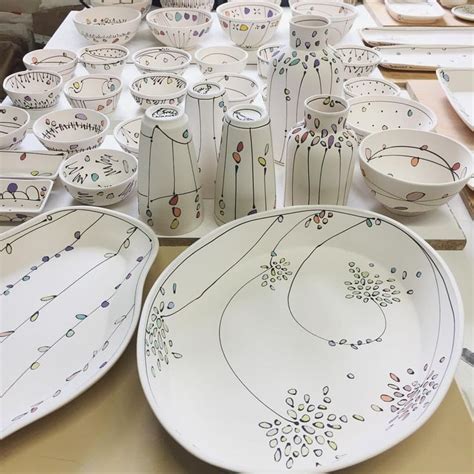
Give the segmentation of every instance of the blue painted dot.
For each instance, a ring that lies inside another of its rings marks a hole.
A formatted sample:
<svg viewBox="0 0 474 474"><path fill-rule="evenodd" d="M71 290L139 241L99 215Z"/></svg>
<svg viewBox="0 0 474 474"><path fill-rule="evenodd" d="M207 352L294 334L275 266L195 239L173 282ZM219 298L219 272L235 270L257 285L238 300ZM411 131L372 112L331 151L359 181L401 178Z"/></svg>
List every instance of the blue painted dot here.
<svg viewBox="0 0 474 474"><path fill-rule="evenodd" d="M47 256L43 256L42 259L43 262L47 262L49 261L49 257Z"/></svg>
<svg viewBox="0 0 474 474"><path fill-rule="evenodd" d="M419 278L421 277L422 273L423 272L419 271L417 272L416 273L416 277Z"/></svg>
<svg viewBox="0 0 474 474"><path fill-rule="evenodd" d="M137 258L137 262L139 262L143 261L143 256L141 256Z"/></svg>
<svg viewBox="0 0 474 474"><path fill-rule="evenodd" d="M107 361L105 362L104 362L98 367L101 368L102 368L106 366L107 365Z"/></svg>
<svg viewBox="0 0 474 474"><path fill-rule="evenodd" d="M74 249L72 246L69 245L65 247L65 251L70 251Z"/></svg>
<svg viewBox="0 0 474 474"><path fill-rule="evenodd" d="M168 309L173 309L175 306L174 302L169 302L167 306Z"/></svg>
<svg viewBox="0 0 474 474"><path fill-rule="evenodd" d="M131 273L128 273L126 277L127 281L131 276Z"/></svg>
<svg viewBox="0 0 474 474"><path fill-rule="evenodd" d="M108 301L104 301L101 303L101 307L104 308L108 307L110 303Z"/></svg>
<svg viewBox="0 0 474 474"><path fill-rule="evenodd" d="M31 271L33 271L37 270L37 266L33 266L29 269L31 269Z"/></svg>
<svg viewBox="0 0 474 474"><path fill-rule="evenodd" d="M22 278L23 281L27 281L31 278L27 275L26 275Z"/></svg>
<svg viewBox="0 0 474 474"><path fill-rule="evenodd" d="M9 284L5 286L7 286L7 288L13 288L14 285L13 284Z"/></svg>
<svg viewBox="0 0 474 474"><path fill-rule="evenodd" d="M392 267L390 271L392 272L390 273L395 273L396 272L396 268L394 267Z"/></svg>

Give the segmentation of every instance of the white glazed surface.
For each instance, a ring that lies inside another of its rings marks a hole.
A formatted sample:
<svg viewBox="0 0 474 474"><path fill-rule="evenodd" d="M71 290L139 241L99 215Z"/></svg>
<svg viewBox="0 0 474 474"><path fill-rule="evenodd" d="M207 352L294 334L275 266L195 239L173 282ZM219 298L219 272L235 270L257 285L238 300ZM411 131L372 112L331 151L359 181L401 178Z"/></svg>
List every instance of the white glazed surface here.
<svg viewBox="0 0 474 474"><path fill-rule="evenodd" d="M214 0L163 0L159 2L163 8L191 8L203 10L207 11L211 11L214 5Z"/></svg>
<svg viewBox="0 0 474 474"><path fill-rule="evenodd" d="M119 6L131 8L138 10L141 14L141 17L144 18L149 11L152 4L152 0L127 0L125 3L121 0L90 0L91 5L92 7L101 6Z"/></svg>
<svg viewBox="0 0 474 474"><path fill-rule="evenodd" d="M229 103L229 105L234 105L247 103L251 104L255 99L259 92L259 86L254 80L244 74L226 73L219 74L211 74L207 76L205 80L218 83L224 86L226 90Z"/></svg>
<svg viewBox="0 0 474 474"><path fill-rule="evenodd" d="M2 106L0 108L0 150L6 150L15 148L24 139L30 120L29 114L24 110L17 107L9 106Z"/></svg>
<svg viewBox="0 0 474 474"><path fill-rule="evenodd" d="M399 0L385 0L385 6L389 14L397 21L401 23L414 24L418 25L423 24L430 24L442 19L444 15L444 11L440 6L436 0L425 0L422 2L414 2Z"/></svg>
<svg viewBox="0 0 474 474"><path fill-rule="evenodd" d="M343 85L343 90L346 97L351 98L361 96L383 95L390 96L399 96L401 91L399 87L394 83L381 79L374 79L361 77L363 78L355 78L345 81Z"/></svg>
<svg viewBox="0 0 474 474"><path fill-rule="evenodd" d="M45 150L30 150L24 151L8 150L0 151L0 176L10 178L50 179L54 180L57 176L60 164L67 155L62 152L57 152Z"/></svg>
<svg viewBox="0 0 474 474"><path fill-rule="evenodd" d="M62 75L64 82L70 79L74 73L78 61L78 57L76 53L68 50L54 49L40 49L27 53L23 58L23 62L26 68L30 70L36 70L38 69L56 72Z"/></svg>
<svg viewBox="0 0 474 474"><path fill-rule="evenodd" d="M214 46L198 49L195 54L195 60L199 67L202 74L225 73L230 72L239 74L245 70L248 58L248 53L241 48L230 46Z"/></svg>
<svg viewBox="0 0 474 474"><path fill-rule="evenodd" d="M381 54L374 49L359 45L342 45L335 48L341 57L344 65L344 79L347 80L356 77L367 77L373 72L381 61L382 57Z"/></svg>
<svg viewBox="0 0 474 474"><path fill-rule="evenodd" d="M257 69L258 73L262 78L266 79L267 77L271 59L276 53L285 46L281 44L276 45L275 43L270 45L264 45L260 47L257 51Z"/></svg>
<svg viewBox="0 0 474 474"><path fill-rule="evenodd" d="M120 76L123 70L125 63L129 56L129 52L126 47L118 44L102 44L97 45L93 45L82 48L77 52L81 63L90 74L112 74Z"/></svg>
<svg viewBox="0 0 474 474"><path fill-rule="evenodd" d="M126 152L134 154L135 156L138 155L141 123L143 116L135 118L126 120L120 123L115 127L114 132L114 137L117 142L122 148Z"/></svg>
<svg viewBox="0 0 474 474"><path fill-rule="evenodd" d="M132 60L139 72L143 73L158 72L170 72L178 74L182 74L190 64L192 59L191 55L187 52L178 48L166 47L154 47L152 48L148 48L138 51L133 55Z"/></svg>

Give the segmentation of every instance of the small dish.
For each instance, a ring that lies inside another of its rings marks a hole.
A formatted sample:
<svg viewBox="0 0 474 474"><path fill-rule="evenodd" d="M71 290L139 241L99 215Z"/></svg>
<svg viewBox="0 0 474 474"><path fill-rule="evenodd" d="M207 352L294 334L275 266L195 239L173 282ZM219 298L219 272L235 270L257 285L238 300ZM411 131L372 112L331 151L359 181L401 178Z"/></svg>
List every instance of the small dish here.
<svg viewBox="0 0 474 474"><path fill-rule="evenodd" d="M129 153L118 150L101 148L75 154L62 163L59 173L60 178L65 188L73 198L83 204L99 206L106 206L115 204L127 198L135 190L137 182L137 167L138 163L136 157Z"/></svg>
<svg viewBox="0 0 474 474"><path fill-rule="evenodd" d="M455 7L451 9L452 14L457 17L463 20L473 22L474 20L474 5L470 4L465 4L467 5L460 5Z"/></svg>
<svg viewBox="0 0 474 474"><path fill-rule="evenodd" d="M40 49L27 53L23 58L23 63L28 70L45 70L55 72L61 75L64 81L68 80L73 76L78 60L78 56L72 51L60 49Z"/></svg>
<svg viewBox="0 0 474 474"><path fill-rule="evenodd" d="M141 21L141 13L133 8L116 6L103 6L99 7L86 8L77 12L73 18L73 21L79 33L92 43L102 43L125 44L135 36Z"/></svg>
<svg viewBox="0 0 474 474"><path fill-rule="evenodd" d="M253 103L253 102L259 93L259 87L256 81L242 74L228 73L222 73L220 74L213 74L206 76L205 80L218 83L225 87L230 107L238 104Z"/></svg>
<svg viewBox="0 0 474 474"><path fill-rule="evenodd" d="M112 6L118 6L132 8L138 10L141 14L142 20L150 10L152 4L152 0L128 0L124 2L123 0L90 0L91 7Z"/></svg>
<svg viewBox="0 0 474 474"><path fill-rule="evenodd" d="M187 8L161 8L153 11L148 14L146 18L147 23L152 33L159 42L165 45L182 49L189 49L193 48L201 41L202 37L209 33L212 23L212 17L210 13L202 10Z"/></svg>
<svg viewBox="0 0 474 474"><path fill-rule="evenodd" d="M63 78L59 73L42 70L26 70L9 75L4 80L3 87L12 102L15 106L27 109L35 109L48 108L57 104L63 83Z"/></svg>
<svg viewBox="0 0 474 474"><path fill-rule="evenodd" d="M138 70L143 74L155 72L169 72L181 75L191 63L192 57L189 53L181 49L169 47L154 47L143 49L138 51L132 56L132 60Z"/></svg>
<svg viewBox="0 0 474 474"><path fill-rule="evenodd" d="M416 215L436 208L446 203L464 187L472 176L473 169L471 153L465 146L450 138L436 133L414 130L403 129L399 130L389 130L373 134L365 138L359 146L360 166L367 186L373 191L376 199L393 213L403 215Z"/></svg>
<svg viewBox="0 0 474 474"><path fill-rule="evenodd" d="M92 45L80 49L78 53L79 60L86 70L91 74L112 74L120 76L123 70L125 63L129 56L129 50L124 46L117 44L102 44L100 45Z"/></svg>
<svg viewBox="0 0 474 474"><path fill-rule="evenodd" d="M350 79L356 77L367 77L375 70L382 60L381 54L377 51L371 48L360 45L342 45L335 48L341 57L344 65L344 80Z"/></svg>
<svg viewBox="0 0 474 474"><path fill-rule="evenodd" d="M359 139L375 132L392 129L412 129L424 131L432 131L436 126L437 122L437 118L435 114L431 109L416 101L399 97L381 96L365 96L349 99L350 110L347 120L347 124L356 134Z"/></svg>
<svg viewBox="0 0 474 474"><path fill-rule="evenodd" d="M6 150L13 149L24 139L30 120L30 116L27 111L16 107L0 105L0 150Z"/></svg>
<svg viewBox="0 0 474 474"><path fill-rule="evenodd" d="M33 133L38 139L48 150L61 151L71 154L93 149L101 145L106 135L110 122L106 115L96 111L78 108L72 108L48 113L37 119L33 125Z"/></svg>
<svg viewBox="0 0 474 474"><path fill-rule="evenodd" d="M223 73L227 72L240 73L245 69L248 58L248 53L242 49L234 46L212 46L197 50L195 54L195 60L199 67L202 74Z"/></svg>
<svg viewBox="0 0 474 474"><path fill-rule="evenodd" d="M187 91L187 83L185 79L177 74L167 73L150 73L138 77L129 85L129 89L133 98L142 109L147 109L149 106L166 104L169 105L177 105L183 102Z"/></svg>
<svg viewBox="0 0 474 474"><path fill-rule="evenodd" d="M9 178L52 179L56 179L60 165L66 156L66 153L44 150L32 150L24 151L10 150L8 151L4 150L0 152L0 177Z"/></svg>
<svg viewBox="0 0 474 474"><path fill-rule="evenodd" d="M379 95L388 96L399 96L401 91L399 87L395 83L382 79L374 79L362 77L360 78L355 78L345 81L343 85L343 90L346 97L351 98L363 96L381 96Z"/></svg>
<svg viewBox="0 0 474 474"><path fill-rule="evenodd" d="M281 44L274 44L272 45L264 45L260 47L257 51L257 69L259 76L263 78L267 78L270 61L275 53L285 46Z"/></svg>
<svg viewBox="0 0 474 474"><path fill-rule="evenodd" d="M207 11L211 11L214 5L214 0L161 0L160 3L163 8L188 8L203 10Z"/></svg>
<svg viewBox="0 0 474 474"><path fill-rule="evenodd" d="M239 1L221 4L216 10L219 21L222 28L229 36L230 40L238 46L247 49L255 49L271 40L278 27L283 11L279 6L271 2L257 1L249 3Z"/></svg>
<svg viewBox="0 0 474 474"><path fill-rule="evenodd" d="M53 185L53 180L48 180L14 179L0 178L0 222L22 222L42 212L49 196Z"/></svg>
<svg viewBox="0 0 474 474"><path fill-rule="evenodd" d="M421 1L405 0L385 0L385 7L392 18L401 23L421 25L434 23L442 19L444 15L444 11L436 0L425 0Z"/></svg>
<svg viewBox="0 0 474 474"><path fill-rule="evenodd" d="M71 107L88 109L102 112L103 113L111 113L116 109L122 89L122 82L117 76L107 75L86 75L73 78L64 86L64 93Z"/></svg>
<svg viewBox="0 0 474 474"><path fill-rule="evenodd" d="M136 156L138 155L139 150L139 146L141 123L143 116L125 120L120 123L115 127L114 132L114 137L117 142L123 150Z"/></svg>

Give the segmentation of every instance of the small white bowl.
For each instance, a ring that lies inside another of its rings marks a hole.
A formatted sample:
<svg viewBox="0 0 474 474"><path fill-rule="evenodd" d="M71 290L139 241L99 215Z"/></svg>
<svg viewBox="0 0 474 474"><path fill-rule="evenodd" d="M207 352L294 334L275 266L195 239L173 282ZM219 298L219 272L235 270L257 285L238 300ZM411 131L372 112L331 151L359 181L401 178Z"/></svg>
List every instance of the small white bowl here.
<svg viewBox="0 0 474 474"><path fill-rule="evenodd" d="M73 21L79 33L92 43L102 43L125 44L135 36L141 21L141 13L137 10L131 8L116 6L97 7L87 8L77 12L73 18Z"/></svg>
<svg viewBox="0 0 474 474"><path fill-rule="evenodd" d="M343 85L343 91L348 99L356 97L380 95L387 96L400 96L400 88L395 83L381 79L375 79L360 77L362 78L355 78L347 80Z"/></svg>
<svg viewBox="0 0 474 474"><path fill-rule="evenodd" d="M90 0L90 4L92 7L111 6L129 7L138 10L141 14L141 18L143 19L149 11L152 4L152 0L128 0L124 3L123 0Z"/></svg>
<svg viewBox="0 0 474 474"><path fill-rule="evenodd" d="M214 0L161 0L160 3L163 8L190 8L203 10L207 11L211 11L214 5Z"/></svg>
<svg viewBox="0 0 474 474"><path fill-rule="evenodd" d="M327 0L303 0L292 4L291 9L293 16L304 15L322 15L328 17L331 21L329 28L328 41L329 45L334 45L343 39L343 38L351 29L358 15L356 7L352 5L343 2Z"/></svg>
<svg viewBox="0 0 474 474"><path fill-rule="evenodd" d="M36 70L33 71L27 70L8 75L4 80L3 85L4 90L14 105L26 109L33 109L48 108L57 104L63 84L63 79L60 74L52 71Z"/></svg>
<svg viewBox="0 0 474 474"><path fill-rule="evenodd" d="M132 56L132 60L136 67L141 73L162 72L169 72L181 75L190 64L192 59L191 54L181 49L169 47L154 47L143 49L138 51Z"/></svg>
<svg viewBox="0 0 474 474"><path fill-rule="evenodd" d="M106 115L96 111L78 108L73 108L64 110L54 111L46 114L37 119L33 125L33 133L44 146L49 150L62 151L70 154L93 149L101 145L106 135L110 122Z"/></svg>
<svg viewBox="0 0 474 474"><path fill-rule="evenodd" d="M136 157L121 150L100 148L75 154L62 163L59 173L60 178L65 188L73 198L83 204L99 206L106 206L115 204L127 198L137 186L137 169L138 163Z"/></svg>
<svg viewBox="0 0 474 474"><path fill-rule="evenodd" d="M45 70L55 72L61 75L64 81L66 81L70 79L74 73L78 60L78 56L72 51L60 49L40 49L27 53L23 58L23 63L28 70Z"/></svg>
<svg viewBox="0 0 474 474"><path fill-rule="evenodd" d="M165 45L182 49L187 49L194 48L204 36L209 33L212 23L212 16L209 12L197 9L179 8L161 8L153 11L148 14L146 18L147 23L152 33L158 41Z"/></svg>
<svg viewBox="0 0 474 474"><path fill-rule="evenodd" d="M284 47L284 45L278 44L271 45L264 45L260 47L257 51L257 70L259 75L263 78L267 78L269 65L271 60L274 55Z"/></svg>
<svg viewBox="0 0 474 474"><path fill-rule="evenodd" d="M14 149L24 139L30 120L30 116L28 112L22 109L12 106L0 105L0 149L5 150Z"/></svg>
<svg viewBox="0 0 474 474"><path fill-rule="evenodd" d="M344 81L355 77L367 77L374 71L381 61L382 57L380 53L372 48L367 47L360 45L342 45L335 48L341 57L344 65L344 75L343 73Z"/></svg>
<svg viewBox="0 0 474 474"><path fill-rule="evenodd" d="M362 96L348 100L350 106L347 120L347 124L356 134L359 139L376 132L392 129L411 129L427 131L431 131L436 127L437 121L437 117L433 111L419 102L410 99L406 99L398 97L382 96Z"/></svg>
<svg viewBox="0 0 474 474"><path fill-rule="evenodd" d="M115 139L122 149L127 152L137 156L139 151L139 145L141 124L143 116L130 119L123 121L116 126L114 130L114 135Z"/></svg>
<svg viewBox="0 0 474 474"><path fill-rule="evenodd" d="M86 70L91 74L112 74L120 77L125 64L129 56L129 50L124 46L116 44L102 44L100 45L93 45L82 48L78 51L79 60Z"/></svg>
<svg viewBox="0 0 474 474"><path fill-rule="evenodd" d="M282 16L283 9L274 3L260 1L250 3L242 2L237 2L225 3L219 6L216 11L221 27L229 36L230 40L240 47L247 49L254 49L270 41L277 29Z"/></svg>
<svg viewBox="0 0 474 474"><path fill-rule="evenodd" d="M122 82L119 77L111 75L86 75L73 78L64 85L64 93L71 107L89 109L105 113L111 113L116 109L122 89Z"/></svg>
<svg viewBox="0 0 474 474"><path fill-rule="evenodd" d="M225 87L229 103L229 108L234 105L250 103L253 103L259 92L259 87L256 81L242 74L228 73L219 73L206 76L206 81L216 82Z"/></svg>
<svg viewBox="0 0 474 474"><path fill-rule="evenodd" d="M177 105L183 102L187 91L187 83L185 79L177 74L169 73L149 73L138 77L131 82L129 89L133 98L140 107L145 110L152 105Z"/></svg>
<svg viewBox="0 0 474 474"><path fill-rule="evenodd" d="M195 60L199 67L202 74L223 73L225 72L240 73L245 69L248 58L248 53L240 48L233 46L214 46L199 49L195 54Z"/></svg>
<svg viewBox="0 0 474 474"><path fill-rule="evenodd" d="M416 130L401 129L399 130L389 130L373 134L365 138L359 146L360 167L366 183L381 204L395 214L406 215L415 215L435 209L448 201L464 187L471 177L473 170L471 152L463 145L448 137L435 133Z"/></svg>

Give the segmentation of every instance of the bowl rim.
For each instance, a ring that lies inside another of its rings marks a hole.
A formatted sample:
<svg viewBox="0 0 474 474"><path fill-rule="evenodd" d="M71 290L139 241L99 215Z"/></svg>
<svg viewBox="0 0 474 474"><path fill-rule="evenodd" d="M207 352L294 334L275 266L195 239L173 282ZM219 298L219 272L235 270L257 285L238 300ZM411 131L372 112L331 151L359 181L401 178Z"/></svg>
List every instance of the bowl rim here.
<svg viewBox="0 0 474 474"><path fill-rule="evenodd" d="M343 83L343 91L350 99L358 97L373 97L376 95L367 95L363 96L357 95L352 95L352 92L347 90L347 85L352 85L353 83L366 81L375 82L381 83L387 85L397 92L393 97L398 97L401 92L401 90L399 86L393 82L385 79L380 78L366 77L354 77L356 78L351 78L347 80Z"/></svg>
<svg viewBox="0 0 474 474"><path fill-rule="evenodd" d="M164 8L158 8L151 11L146 15L146 21L149 26L157 26L162 28L173 29L178 29L208 26L212 24L213 19L211 13L205 10L200 9L196 8L174 7L168 7ZM154 17L161 13L166 13L171 11L178 12L199 13L205 16L205 21L203 22L191 25L164 25L160 23L153 21Z"/></svg>
<svg viewBox="0 0 474 474"><path fill-rule="evenodd" d="M138 50L132 56L132 61L136 68L140 70L144 70L152 72L172 72L175 70L179 70L187 68L191 64L192 56L189 52L182 49L170 46L156 46L154 47L150 47ZM187 59L185 62L179 65L165 66L160 66L159 68L153 67L144 66L138 62L138 58L143 54L147 52L153 51L157 51L161 51L165 50L180 54Z"/></svg>
<svg viewBox="0 0 474 474"><path fill-rule="evenodd" d="M175 98L179 97L186 94L189 85L187 80L182 76L175 73L157 72L153 72L151 73L143 74L136 77L131 81L128 87L131 94L144 99L148 99L163 100ZM150 77L157 77L155 76L171 77L182 80L185 84L184 88L172 93L164 94L154 94L152 95L140 93L140 92L133 89L133 85L138 81Z"/></svg>
<svg viewBox="0 0 474 474"><path fill-rule="evenodd" d="M88 74L74 77L67 81L64 85L63 92L67 99L91 100L95 100L106 99L119 95L122 91L123 85L123 81L118 76L110 74L111 75L105 74ZM106 95L100 96L81 96L73 97L67 90L73 82L80 81L87 78L98 79L109 79L118 80L119 86L116 91L114 91Z"/></svg>
<svg viewBox="0 0 474 474"><path fill-rule="evenodd" d="M98 44L92 44L81 48L77 51L78 61L82 64L107 65L114 64L122 61L126 61L130 55L130 51L125 46L120 44L106 43L100 43ZM105 61L101 59L97 60L91 59L85 59L81 56L86 53L86 50L91 48L98 49L105 49L116 48L126 53L124 57L118 58L109 58L114 61Z"/></svg>
<svg viewBox="0 0 474 474"><path fill-rule="evenodd" d="M6 105L0 104L0 110L3 109L7 109L19 111L19 113L23 113L26 120L25 121L20 127L4 135L3 136L3 137L7 137L23 129L23 128L28 126L31 120L31 117L27 110L24 109L13 105Z"/></svg>
<svg viewBox="0 0 474 474"><path fill-rule="evenodd" d="M118 137L119 130L129 123L135 121L139 120L140 121L144 118L144 114L137 117L129 118L131 119L126 119L122 121L115 126L113 130L113 134L114 138L121 147L122 147L122 140ZM138 151L138 149L133 146L125 145L128 148L133 149Z"/></svg>
<svg viewBox="0 0 474 474"><path fill-rule="evenodd" d="M381 172L368 161L363 152L366 147L366 142L370 142L372 137L382 135L382 134L389 135L400 132L406 132L418 135L424 135L428 137L434 136L441 137L442 140L449 142L451 146L454 144L458 145L467 156L471 157L471 151L464 145L458 141L451 138L445 135L430 131L426 131L404 128L399 129L392 129L375 132L365 137L361 142L358 149L359 163L362 163L373 171L377 176L390 179L394 182L406 185L410 185L432 189L454 185L463 187L471 178L473 173L473 166L472 159L468 161L467 168L468 170L465 177L455 181L430 183L415 181L394 177Z"/></svg>
<svg viewBox="0 0 474 474"><path fill-rule="evenodd" d="M266 64L269 64L269 60L266 59L261 56L262 51L269 48L274 48L276 47L280 49L287 47L284 44L280 43L268 43L270 44L265 44L261 46L258 48L256 53L257 61L260 61Z"/></svg>
<svg viewBox="0 0 474 474"><path fill-rule="evenodd" d="M290 9L293 15L305 15L309 13L298 13L297 7L304 4L321 5L331 5L338 6L341 8L346 8L349 12L349 14L343 16L338 14L332 15L326 13L322 13L330 18L332 23L343 21L347 21L354 20L358 16L358 12L354 5L346 3L342 1L326 0L298 0L290 5ZM316 12L316 14L321 14L321 12Z"/></svg>
<svg viewBox="0 0 474 474"><path fill-rule="evenodd" d="M206 76L204 80L206 82L218 82L216 78L221 78L225 76L242 78L251 82L255 85L255 91L251 94L247 94L243 100L243 98L237 99L232 100L229 96L227 97L229 104L238 103L244 100L251 100L255 99L260 92L260 87L257 81L250 77L244 74L231 72L216 72L218 73L213 73ZM225 89L226 89L225 85L221 84Z"/></svg>
<svg viewBox="0 0 474 474"><path fill-rule="evenodd" d="M276 20L280 21L283 14L283 10L282 7L274 3L263 1L265 0L261 0L257 1L248 2L244 1L235 1L224 3L220 5L216 8L216 13L218 18L229 22L237 22L242 23L246 22L257 23L268 23L272 21ZM222 12L229 8L244 7L248 7L250 6L263 6L270 7L275 10L276 10L276 14L270 18L256 19L230 18L222 13Z"/></svg>
<svg viewBox="0 0 474 474"><path fill-rule="evenodd" d="M83 18L82 20L82 16L87 16L87 13L94 11L99 12L100 10L104 11L105 9L109 10L113 10L120 9L122 13L129 13L133 11L134 17L127 19L118 25L122 26L141 20L141 12L134 8L129 7L125 7L118 5L109 5L105 6L100 6L85 8L76 12L73 17L73 22L78 25L89 27L97 27L101 28L108 27L111 25L87 24Z"/></svg>
<svg viewBox="0 0 474 474"><path fill-rule="evenodd" d="M28 52L24 55L22 59L23 63L27 69L33 70L44 69L44 66L38 66L34 64L29 60L34 54L38 54L41 52L50 52L52 53L57 52L66 53L69 55L64 57L70 60L63 65L57 67L52 65L50 71L57 72L57 70L61 70L63 68L68 68L72 66L78 62L79 58L78 54L72 50L57 48L43 48L41 49L37 49Z"/></svg>
<svg viewBox="0 0 474 474"><path fill-rule="evenodd" d="M45 94L48 94L62 87L64 81L62 75L58 72L49 70L39 69L27 69L25 70L16 72L9 75L5 78L2 85L5 92L9 95L10 93L17 94L21 96L41 96ZM38 73L43 73L50 74L59 78L59 83L54 85L49 89L45 91L38 92L26 91L17 91L8 86L8 81L12 78L16 76L21 76L31 74L36 74Z"/></svg>
<svg viewBox="0 0 474 474"><path fill-rule="evenodd" d="M209 50L231 50L243 56L232 61L228 64L236 65L241 64L246 64L248 60L249 56L248 52L239 47L232 45L215 45L213 46L208 46L202 47L196 50L194 54L194 59L198 64L215 66L223 63L212 63L205 60L200 57L203 53ZM220 51L216 51L217 53Z"/></svg>
<svg viewBox="0 0 474 474"><path fill-rule="evenodd" d="M360 62L354 63L349 63L345 61L343 55L339 54L344 66L353 66L360 67L371 66L375 67L379 65L383 59L381 53L373 48L367 47L363 45L353 44L343 44L339 45L333 47L339 53L340 50L347 49L358 49L373 53L377 59L373 61Z"/></svg>

